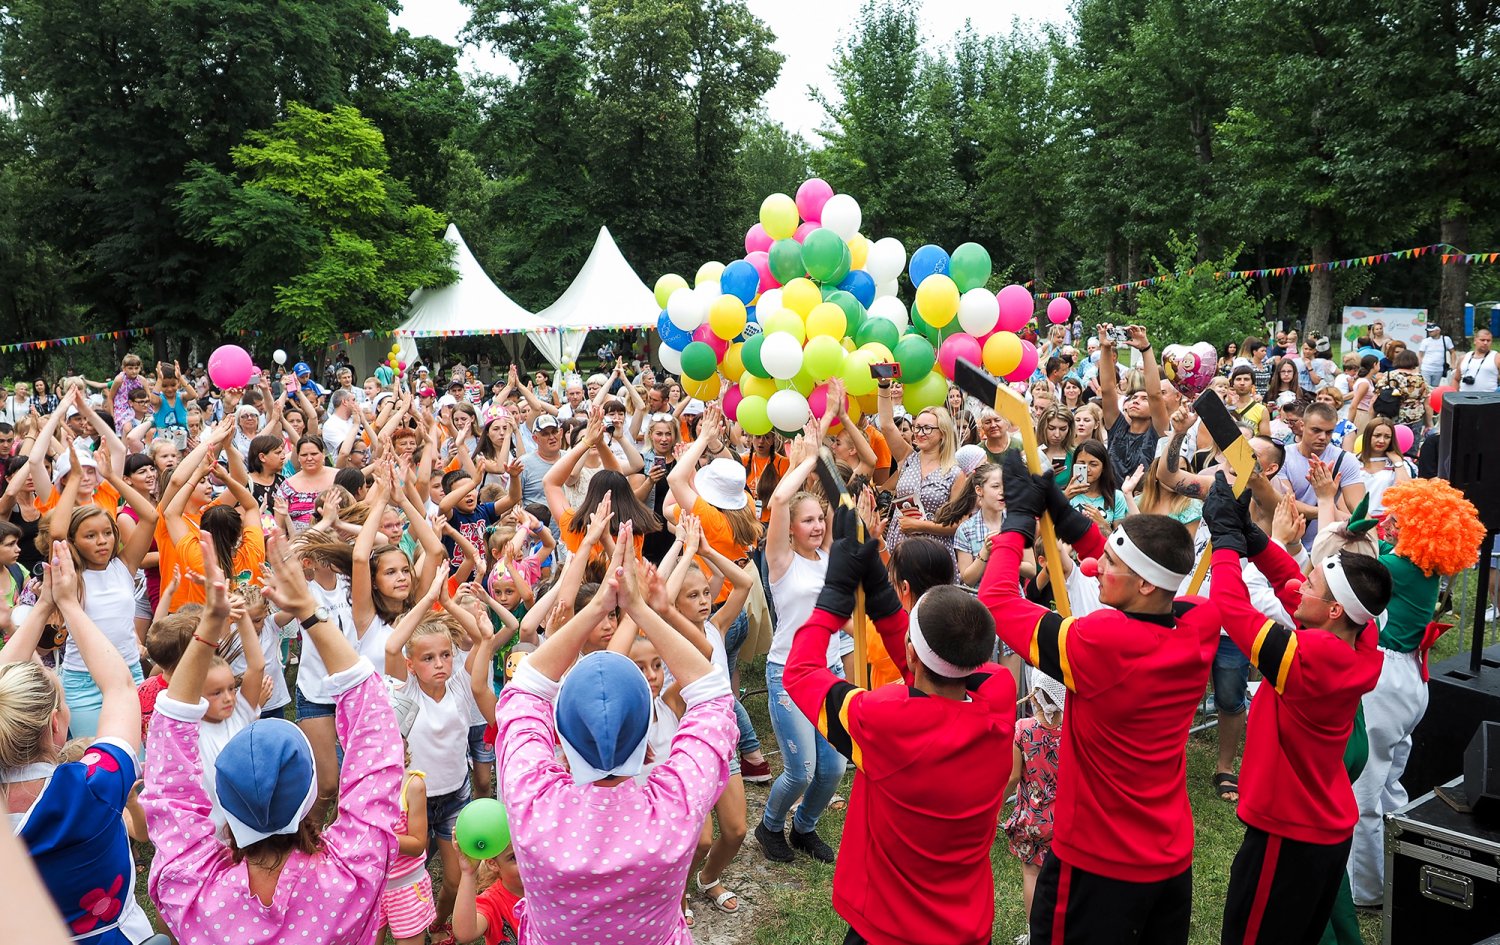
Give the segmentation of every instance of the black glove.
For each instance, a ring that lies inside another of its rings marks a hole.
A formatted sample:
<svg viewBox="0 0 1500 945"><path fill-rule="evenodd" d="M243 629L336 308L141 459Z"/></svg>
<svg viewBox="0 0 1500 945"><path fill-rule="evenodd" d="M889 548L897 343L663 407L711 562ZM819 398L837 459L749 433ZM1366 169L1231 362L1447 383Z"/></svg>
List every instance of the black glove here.
<svg viewBox="0 0 1500 945"><path fill-rule="evenodd" d="M1049 472L1037 474L1040 485L1046 490L1047 510L1052 520L1057 537L1060 541L1073 545L1085 535L1093 523L1087 516L1071 504L1063 490L1057 483L1055 475Z"/></svg>
<svg viewBox="0 0 1500 945"><path fill-rule="evenodd" d="M1047 509L1046 493L1032 475L1018 452L1007 451L1001 463L1005 496L1005 518L1001 533L1016 532L1024 535L1028 546L1035 540L1037 518Z"/></svg>
<svg viewBox="0 0 1500 945"><path fill-rule="evenodd" d="M862 584L866 596L865 603L867 616L873 620L879 620L889 616L903 609L901 602L890 580L889 572L880 557L877 542L872 541L867 543L873 550L872 559L866 563Z"/></svg>
<svg viewBox="0 0 1500 945"><path fill-rule="evenodd" d="M1252 558L1265 551L1270 546L1270 540L1266 533L1249 518L1247 513L1245 533L1246 549L1246 556ZM1244 496L1248 498L1249 494L1248 489Z"/></svg>
<svg viewBox="0 0 1500 945"><path fill-rule="evenodd" d="M825 582L816 603L817 609L837 616L846 618L853 614L856 593L871 566L871 561L879 562L878 544L873 538L861 544L851 537L843 537L834 539L830 552Z"/></svg>
<svg viewBox="0 0 1500 945"><path fill-rule="evenodd" d="M1231 550L1242 556L1247 556L1246 524L1239 500L1235 497L1221 471L1204 501L1202 511L1202 518L1209 530L1210 539L1215 550Z"/></svg>

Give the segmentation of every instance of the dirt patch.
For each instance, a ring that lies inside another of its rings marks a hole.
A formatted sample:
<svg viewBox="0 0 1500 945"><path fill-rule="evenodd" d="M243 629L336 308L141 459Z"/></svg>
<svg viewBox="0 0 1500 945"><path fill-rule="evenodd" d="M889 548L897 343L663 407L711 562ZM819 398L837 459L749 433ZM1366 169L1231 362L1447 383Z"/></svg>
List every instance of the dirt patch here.
<svg viewBox="0 0 1500 945"><path fill-rule="evenodd" d="M719 912L705 895L698 893L690 877L690 903L696 918L692 933L698 945L747 945L754 940L754 930L769 918L776 891L779 887L802 886L804 881L794 870L781 864L773 864L765 858L753 836L768 796L770 784L746 784L747 821L750 833L738 854L727 869L724 878L727 887L737 894L740 904L738 912L732 915Z"/></svg>

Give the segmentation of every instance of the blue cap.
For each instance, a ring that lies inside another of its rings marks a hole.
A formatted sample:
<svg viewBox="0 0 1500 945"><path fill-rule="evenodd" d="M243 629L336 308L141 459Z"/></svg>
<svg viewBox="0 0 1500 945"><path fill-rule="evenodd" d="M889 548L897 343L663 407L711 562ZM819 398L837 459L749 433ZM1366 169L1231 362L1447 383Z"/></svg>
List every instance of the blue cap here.
<svg viewBox="0 0 1500 945"><path fill-rule="evenodd" d="M619 653L601 650L581 657L564 679L555 703L555 723L575 783L590 783L607 777L636 775L642 771L651 712L651 694L644 675L629 658Z"/></svg>
<svg viewBox="0 0 1500 945"><path fill-rule="evenodd" d="M294 833L317 797L316 769L311 746L307 738L297 726L283 719L266 719L253 722L228 742L215 761L215 789L236 842L242 849L266 837Z"/></svg>
<svg viewBox="0 0 1500 945"><path fill-rule="evenodd" d="M294 365L293 372L299 377L305 377L312 375L312 370L306 362L298 362Z"/></svg>

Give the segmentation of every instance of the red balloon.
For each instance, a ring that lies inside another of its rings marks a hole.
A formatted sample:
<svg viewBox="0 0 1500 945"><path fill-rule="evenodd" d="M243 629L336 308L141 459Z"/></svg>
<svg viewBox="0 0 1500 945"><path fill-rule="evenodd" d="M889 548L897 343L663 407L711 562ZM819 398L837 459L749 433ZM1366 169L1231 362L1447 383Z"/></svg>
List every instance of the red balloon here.
<svg viewBox="0 0 1500 945"><path fill-rule="evenodd" d="M725 417L732 421L737 420L737 413L738 407L744 396L742 391L737 384L730 384L722 397L721 404Z"/></svg>
<svg viewBox="0 0 1500 945"><path fill-rule="evenodd" d="M716 359L721 360L732 342L721 338L714 334L708 324L704 322L693 334L693 340L702 342L709 345L714 350Z"/></svg>
<svg viewBox="0 0 1500 945"><path fill-rule="evenodd" d="M1457 389L1450 385L1446 385L1434 388L1430 395L1429 402L1432 412L1436 416L1441 414L1442 407L1443 395L1448 392L1453 392Z"/></svg>

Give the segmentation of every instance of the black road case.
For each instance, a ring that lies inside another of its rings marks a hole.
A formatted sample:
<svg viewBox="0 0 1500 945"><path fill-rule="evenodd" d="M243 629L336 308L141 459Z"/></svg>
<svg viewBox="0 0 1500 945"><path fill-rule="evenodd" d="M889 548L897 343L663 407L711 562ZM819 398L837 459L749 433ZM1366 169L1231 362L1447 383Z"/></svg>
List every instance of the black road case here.
<svg viewBox="0 0 1500 945"><path fill-rule="evenodd" d="M1431 791L1386 817L1384 945L1470 945L1500 934L1500 823L1492 819L1481 822L1472 814L1459 813ZM1446 785L1461 793L1462 777Z"/></svg>

